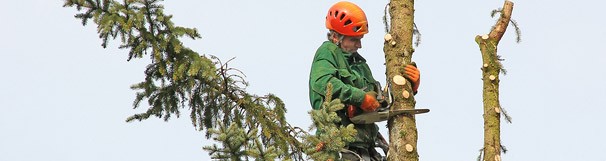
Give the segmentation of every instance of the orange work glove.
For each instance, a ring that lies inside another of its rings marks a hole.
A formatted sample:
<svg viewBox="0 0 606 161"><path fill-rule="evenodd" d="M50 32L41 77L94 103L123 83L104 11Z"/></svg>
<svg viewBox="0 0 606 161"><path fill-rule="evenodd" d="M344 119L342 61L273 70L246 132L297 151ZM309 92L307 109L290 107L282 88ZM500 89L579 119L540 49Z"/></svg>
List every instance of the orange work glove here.
<svg viewBox="0 0 606 161"><path fill-rule="evenodd" d="M416 93L419 87L420 81L420 71L413 65L407 65L405 68L405 75L408 80L412 83L412 91Z"/></svg>
<svg viewBox="0 0 606 161"><path fill-rule="evenodd" d="M380 105L378 101L376 100L376 96L374 96L371 94L366 93L361 105L360 106L361 109L366 112L371 112L376 110Z"/></svg>
<svg viewBox="0 0 606 161"><path fill-rule="evenodd" d="M349 118L350 118L354 117L357 111L355 106L353 105L348 105L347 108L347 114Z"/></svg>

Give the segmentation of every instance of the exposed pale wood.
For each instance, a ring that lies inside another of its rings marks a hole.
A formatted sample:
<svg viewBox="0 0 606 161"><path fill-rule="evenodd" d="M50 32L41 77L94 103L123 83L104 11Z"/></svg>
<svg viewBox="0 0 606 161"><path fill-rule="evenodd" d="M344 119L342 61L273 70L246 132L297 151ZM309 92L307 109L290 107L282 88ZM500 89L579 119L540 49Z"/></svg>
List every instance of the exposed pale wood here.
<svg viewBox="0 0 606 161"><path fill-rule="evenodd" d="M400 75L397 75L393 77L393 82L397 85L401 85L401 86L405 85L407 81L404 77Z"/></svg>
<svg viewBox="0 0 606 161"><path fill-rule="evenodd" d="M408 91L404 90L403 93L403 97L407 99L408 98L410 97L410 93Z"/></svg>
<svg viewBox="0 0 606 161"><path fill-rule="evenodd" d="M384 37L384 39L386 42L390 42L392 39L392 35L388 33L388 35L387 33Z"/></svg>
<svg viewBox="0 0 606 161"><path fill-rule="evenodd" d="M501 16L493 29L489 34L490 37L498 41L500 41L506 30L511 18L513 7L513 2L506 0L503 6Z"/></svg>
<svg viewBox="0 0 606 161"><path fill-rule="evenodd" d="M409 144L407 144L405 145L406 151L411 152L414 150L413 146Z"/></svg>

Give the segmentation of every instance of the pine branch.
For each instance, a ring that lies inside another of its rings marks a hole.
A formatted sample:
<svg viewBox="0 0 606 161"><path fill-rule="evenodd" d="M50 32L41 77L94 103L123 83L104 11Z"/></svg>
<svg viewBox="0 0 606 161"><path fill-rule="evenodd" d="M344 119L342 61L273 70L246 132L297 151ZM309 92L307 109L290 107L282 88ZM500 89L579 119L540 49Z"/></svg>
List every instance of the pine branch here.
<svg viewBox="0 0 606 161"><path fill-rule="evenodd" d="M413 23L413 36L414 34L416 39L414 43L417 48L421 42L421 35L420 31L417 26L416 23Z"/></svg>
<svg viewBox="0 0 606 161"><path fill-rule="evenodd" d="M388 10L390 3L389 3L385 5L384 12L383 21L385 28L385 33L389 33L389 27L388 14Z"/></svg>
<svg viewBox="0 0 606 161"><path fill-rule="evenodd" d="M337 160L338 153L349 143L353 141L357 132L352 123L348 126L341 126L337 127L337 123L341 122L341 119L336 112L344 108L344 106L339 99L332 100L332 85L328 83L327 88L326 99L319 110L313 110L309 112L312 118L313 124L312 128L318 129L316 135L307 135L303 137L305 145L305 152L312 160Z"/></svg>
<svg viewBox="0 0 606 161"><path fill-rule="evenodd" d="M502 117L503 115L505 119L508 123L512 123L512 118L507 112L504 108L500 107L499 107L501 111Z"/></svg>
<svg viewBox="0 0 606 161"><path fill-rule="evenodd" d="M215 139L224 147L212 146L204 148L215 158L225 160L236 160L249 158L247 151L251 153L253 148L267 147L259 151L258 159L275 157L283 159L303 160L303 148L296 135L297 128L287 123L284 116L286 112L283 102L277 97L273 95L257 96L246 92L245 88L248 84L242 71L228 67L228 61L223 63L215 57L202 55L184 46L180 39L184 36L194 39L201 38L196 29L177 26L171 21L172 15L164 15L164 7L159 4L162 0L125 0L121 3L111 0L66 0L63 7L74 7L80 12L75 17L82 20L84 26L91 19L97 26L97 30L104 49L111 40L121 38L119 48L129 50L127 60L149 56L151 62L144 71L145 77L143 81L132 85L131 89L137 91L133 104L133 108L139 108L144 100L148 103L148 108L146 112L127 117L126 122L146 120L150 117L156 117L167 121L172 117L180 117L182 110L190 110L190 118L194 127L199 130L206 130L206 137ZM227 134L239 137L230 138L226 138ZM242 136L243 131L249 131L246 135Z"/></svg>
<svg viewBox="0 0 606 161"><path fill-rule="evenodd" d="M491 11L491 17L494 18L497 13L502 13L502 8L497 8L499 9L495 9Z"/></svg>
<svg viewBox="0 0 606 161"><path fill-rule="evenodd" d="M511 24L513 25L516 33L516 43L520 43L521 41L521 30L518 25L517 21L513 20L515 19L510 19Z"/></svg>
<svg viewBox="0 0 606 161"><path fill-rule="evenodd" d="M484 149L482 148L483 149L479 149L479 154L477 158L477 161L481 161L483 156Z"/></svg>

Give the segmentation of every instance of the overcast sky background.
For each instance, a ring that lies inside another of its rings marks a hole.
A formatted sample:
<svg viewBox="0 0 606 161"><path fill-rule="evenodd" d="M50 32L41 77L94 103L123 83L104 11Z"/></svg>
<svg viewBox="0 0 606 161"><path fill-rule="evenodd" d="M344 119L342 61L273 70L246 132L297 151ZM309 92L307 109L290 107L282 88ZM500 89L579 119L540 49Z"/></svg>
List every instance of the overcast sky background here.
<svg viewBox="0 0 606 161"><path fill-rule="evenodd" d="M107 49L103 49L94 23L84 26L72 16L77 13L75 8L62 8L63 0L27 0L23 1L6 1L0 7L1 20L0 59L0 161L34 161L38 160L61 161L110 161L211 160L207 153L201 147L215 143L204 138L204 133L195 130L187 116L167 122L157 119L128 123L124 121L130 115L142 112L147 109L131 109L135 94L128 86L143 80L145 66L150 62L148 57L126 61L128 51L117 49L118 41L113 41ZM557 0L534 0L530 1L515 1L513 16L522 29L522 43L516 45L514 29L510 26L499 46L498 54L502 55L508 74L500 79L500 103L513 118L513 124L501 124L502 143L509 150L502 160L517 161L605 161L606 124L606 70L606 29L603 10L606 2L590 0L571 1ZM337 0L321 1L167 1L163 3L177 25L197 28L203 39L192 41L186 40L185 45L202 54L212 54L224 60L237 57L230 65L243 71L250 84L247 91L260 95L272 93L283 99L288 110L287 119L293 125L305 128L310 126L308 91L308 75L314 52L325 39L324 17L328 9ZM415 3L415 21L422 34L422 41L413 58L420 67L422 80L419 94L415 96L418 108L430 108L430 113L417 116L419 160L430 161L464 161L475 160L483 143L481 56L473 37L487 33L496 20L489 15L491 10L502 7L503 0L432 1L420 0ZM383 10L387 0L370 1L354 0L366 12L370 25L370 33L365 36L361 53L367 60L377 80L385 80L383 45L384 26L382 22ZM381 124L382 132L387 136L387 129Z"/></svg>

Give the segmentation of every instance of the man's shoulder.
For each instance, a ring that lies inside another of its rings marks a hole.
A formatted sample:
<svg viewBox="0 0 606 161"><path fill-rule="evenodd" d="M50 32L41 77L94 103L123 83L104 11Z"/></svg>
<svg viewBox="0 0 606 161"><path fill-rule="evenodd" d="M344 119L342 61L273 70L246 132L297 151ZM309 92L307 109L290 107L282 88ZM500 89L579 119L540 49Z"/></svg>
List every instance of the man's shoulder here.
<svg viewBox="0 0 606 161"><path fill-rule="evenodd" d="M322 44L317 50L315 54L316 59L319 58L330 58L334 57L334 54L338 52L339 52L338 47L337 45L329 41L326 41L322 43Z"/></svg>
<svg viewBox="0 0 606 161"><path fill-rule="evenodd" d="M322 50L326 50L331 52L335 52L338 48L338 46L332 42L328 41L324 41L318 49L318 51Z"/></svg>

